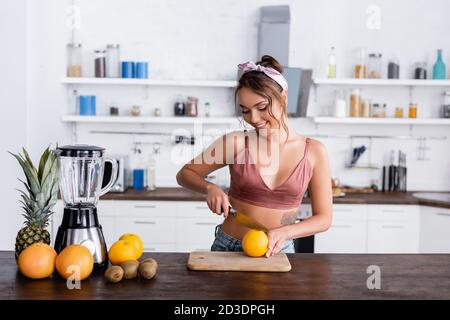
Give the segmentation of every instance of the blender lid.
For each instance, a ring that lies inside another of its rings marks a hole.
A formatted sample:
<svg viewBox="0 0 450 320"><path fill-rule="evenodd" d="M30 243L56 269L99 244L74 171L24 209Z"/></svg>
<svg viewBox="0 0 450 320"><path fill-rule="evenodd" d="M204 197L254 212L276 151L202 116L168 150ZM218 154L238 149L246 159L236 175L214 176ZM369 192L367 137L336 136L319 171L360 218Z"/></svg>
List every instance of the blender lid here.
<svg viewBox="0 0 450 320"><path fill-rule="evenodd" d="M71 145L59 147L55 150L58 156L69 157L102 157L105 150L106 149L101 147L82 144L77 144L79 145Z"/></svg>

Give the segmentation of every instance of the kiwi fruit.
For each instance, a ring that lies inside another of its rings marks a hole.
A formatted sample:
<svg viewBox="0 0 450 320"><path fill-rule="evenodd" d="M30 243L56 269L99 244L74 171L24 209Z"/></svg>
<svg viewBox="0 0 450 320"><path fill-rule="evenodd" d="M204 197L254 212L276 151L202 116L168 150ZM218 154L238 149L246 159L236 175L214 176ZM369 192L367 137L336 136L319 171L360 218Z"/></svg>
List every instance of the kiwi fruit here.
<svg viewBox="0 0 450 320"><path fill-rule="evenodd" d="M158 266L157 261L151 258L146 258L148 259L143 260L139 265L138 271L141 278L148 279L152 279L156 274Z"/></svg>
<svg viewBox="0 0 450 320"><path fill-rule="evenodd" d="M121 281L124 275L124 273L123 269L119 266L110 266L105 272L104 277L105 277L107 281L114 283Z"/></svg>
<svg viewBox="0 0 450 320"><path fill-rule="evenodd" d="M139 262L135 260L129 260L120 264L120 267L123 269L124 273L124 278L127 279L132 279L136 277L138 272Z"/></svg>

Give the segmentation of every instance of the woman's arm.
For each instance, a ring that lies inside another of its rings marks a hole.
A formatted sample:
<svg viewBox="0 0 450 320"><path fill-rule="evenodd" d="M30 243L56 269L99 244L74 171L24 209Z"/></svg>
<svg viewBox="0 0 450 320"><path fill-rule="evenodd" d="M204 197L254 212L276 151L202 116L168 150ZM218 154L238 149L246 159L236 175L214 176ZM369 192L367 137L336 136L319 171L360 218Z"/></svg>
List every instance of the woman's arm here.
<svg viewBox="0 0 450 320"><path fill-rule="evenodd" d="M332 195L331 176L328 158L325 146L320 142L316 140L311 140L310 153L310 160L313 167L313 173L309 185L309 189L311 197L313 216L310 218L298 223L270 230L268 234L269 238L269 249L266 255L269 256L281 250L285 240L299 238L308 236L325 231L331 226L332 218Z"/></svg>
<svg viewBox="0 0 450 320"><path fill-rule="evenodd" d="M225 218L228 214L229 202L228 197L220 187L213 183L206 181L205 178L208 174L218 169L223 167L234 160L234 147L237 145L239 149L241 139L237 139L241 134L237 132L222 136L214 142L202 153L183 166L176 176L178 184L188 189L202 193L207 194L207 202L210 209L217 214L224 213Z"/></svg>

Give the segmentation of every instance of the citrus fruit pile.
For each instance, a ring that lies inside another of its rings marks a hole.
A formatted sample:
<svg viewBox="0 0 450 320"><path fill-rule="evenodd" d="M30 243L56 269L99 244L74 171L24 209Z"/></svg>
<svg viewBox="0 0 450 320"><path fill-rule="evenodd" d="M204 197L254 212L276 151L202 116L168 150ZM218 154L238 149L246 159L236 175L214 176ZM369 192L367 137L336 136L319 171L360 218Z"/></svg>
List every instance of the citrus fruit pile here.
<svg viewBox="0 0 450 320"><path fill-rule="evenodd" d="M33 279L41 279L49 277L53 274L55 269L61 277L66 279L73 275L75 279L84 280L92 273L94 263L93 257L88 248L78 244L74 244L66 247L58 254L51 246L43 243L35 243L28 247L20 253L17 261L20 272L27 277Z"/></svg>

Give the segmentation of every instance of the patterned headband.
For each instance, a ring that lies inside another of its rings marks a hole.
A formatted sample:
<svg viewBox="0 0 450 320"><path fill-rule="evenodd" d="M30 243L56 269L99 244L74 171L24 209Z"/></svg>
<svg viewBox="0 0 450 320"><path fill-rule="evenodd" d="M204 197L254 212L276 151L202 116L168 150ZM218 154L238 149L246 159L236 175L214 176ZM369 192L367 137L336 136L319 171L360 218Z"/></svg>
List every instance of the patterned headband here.
<svg viewBox="0 0 450 320"><path fill-rule="evenodd" d="M255 71L262 72L269 77L279 84L283 89L287 91L288 87L287 81L286 80L281 73L274 69L269 67L265 67L261 65L257 65L253 62L252 61L248 61L248 62L241 64L238 65L238 69L243 72L241 76L246 73L251 71Z"/></svg>

